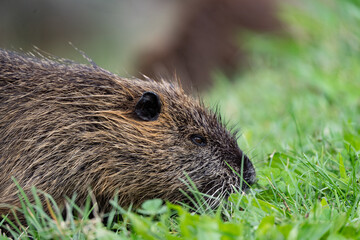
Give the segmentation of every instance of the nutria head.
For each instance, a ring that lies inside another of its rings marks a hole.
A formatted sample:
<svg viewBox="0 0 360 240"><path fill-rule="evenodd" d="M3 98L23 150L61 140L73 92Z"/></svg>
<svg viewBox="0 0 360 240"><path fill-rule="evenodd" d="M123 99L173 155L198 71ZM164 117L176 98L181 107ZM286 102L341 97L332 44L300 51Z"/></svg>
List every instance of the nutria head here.
<svg viewBox="0 0 360 240"><path fill-rule="evenodd" d="M254 182L255 174L254 168L247 156L239 149L235 136L228 131L216 115L210 111L200 102L186 95L178 84L160 81L121 78L99 67L35 58L1 50L0 55L0 203L18 205L15 186L9 177L14 176L28 194L32 185L52 195L56 201L61 202L65 196L72 196L76 191L78 204L83 204L90 187L102 208L106 210L110 199L118 192L120 205L139 204L146 199L159 198L171 201L180 201L186 199L180 189L186 191L187 187L181 179L189 177L200 191L217 197L237 189L245 189Z"/></svg>

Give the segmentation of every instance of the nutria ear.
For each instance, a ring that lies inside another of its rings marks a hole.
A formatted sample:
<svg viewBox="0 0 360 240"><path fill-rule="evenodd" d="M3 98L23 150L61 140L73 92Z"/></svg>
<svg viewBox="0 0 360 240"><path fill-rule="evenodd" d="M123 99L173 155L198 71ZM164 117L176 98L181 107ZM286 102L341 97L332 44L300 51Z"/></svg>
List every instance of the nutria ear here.
<svg viewBox="0 0 360 240"><path fill-rule="evenodd" d="M145 92L137 103L135 107L135 114L141 119L145 121L152 121L157 120L161 110L161 103L159 98L158 95L152 92Z"/></svg>

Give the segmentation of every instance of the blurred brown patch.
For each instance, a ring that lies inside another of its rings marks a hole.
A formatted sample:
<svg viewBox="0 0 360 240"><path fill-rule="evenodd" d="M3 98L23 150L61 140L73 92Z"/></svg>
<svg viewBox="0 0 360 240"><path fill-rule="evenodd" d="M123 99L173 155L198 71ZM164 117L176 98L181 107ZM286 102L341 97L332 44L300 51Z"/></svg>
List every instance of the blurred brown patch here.
<svg viewBox="0 0 360 240"><path fill-rule="evenodd" d="M185 1L181 4L180 27L175 32L175 37L170 38L166 44L158 42L163 46L157 46L140 54L138 58L137 64L139 72L153 78L172 78L176 74L182 81L185 89L188 91L194 88L200 90L207 88L211 85L211 74L213 70L219 69L231 76L234 71L244 59L244 54L236 37L240 29L248 29L258 31L275 31L279 29L280 23L276 17L276 5L275 0L199 0L195 1Z"/></svg>

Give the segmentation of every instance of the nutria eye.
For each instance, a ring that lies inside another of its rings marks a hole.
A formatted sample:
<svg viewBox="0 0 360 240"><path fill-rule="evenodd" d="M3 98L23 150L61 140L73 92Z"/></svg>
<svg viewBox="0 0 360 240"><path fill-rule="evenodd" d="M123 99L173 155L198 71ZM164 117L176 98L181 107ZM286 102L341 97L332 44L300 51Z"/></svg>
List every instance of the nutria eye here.
<svg viewBox="0 0 360 240"><path fill-rule="evenodd" d="M196 145L201 146L205 146L207 144L205 138L203 136L196 134L194 134L190 136L191 141Z"/></svg>

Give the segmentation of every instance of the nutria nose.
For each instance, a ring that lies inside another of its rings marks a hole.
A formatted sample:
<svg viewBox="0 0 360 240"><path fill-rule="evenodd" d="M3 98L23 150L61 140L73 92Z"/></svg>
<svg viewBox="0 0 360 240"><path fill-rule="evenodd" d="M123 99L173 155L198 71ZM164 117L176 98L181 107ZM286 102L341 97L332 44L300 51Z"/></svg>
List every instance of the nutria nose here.
<svg viewBox="0 0 360 240"><path fill-rule="evenodd" d="M251 185L255 183L256 181L256 174L255 169L249 158L244 154L242 152L241 157L241 158L239 162L239 167L242 171L242 175L244 180L246 181L248 185Z"/></svg>

